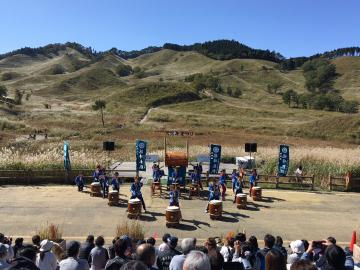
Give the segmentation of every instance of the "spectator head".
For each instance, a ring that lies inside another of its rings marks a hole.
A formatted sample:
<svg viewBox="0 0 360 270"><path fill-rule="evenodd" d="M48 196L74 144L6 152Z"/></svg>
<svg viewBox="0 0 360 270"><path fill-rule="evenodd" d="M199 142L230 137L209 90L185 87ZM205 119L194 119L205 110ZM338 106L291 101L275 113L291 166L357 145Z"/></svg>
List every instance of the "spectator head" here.
<svg viewBox="0 0 360 270"><path fill-rule="evenodd" d="M240 241L240 243L242 243L246 241L246 235L243 233L238 233L235 237L235 241Z"/></svg>
<svg viewBox="0 0 360 270"><path fill-rule="evenodd" d="M211 237L207 239L205 243L205 248L206 246L207 250L211 250L216 248L217 246L216 242L214 238Z"/></svg>
<svg viewBox="0 0 360 270"><path fill-rule="evenodd" d="M327 245L331 245L332 244L336 245L336 239L335 238L330 236L330 238L329 236L326 240Z"/></svg>
<svg viewBox="0 0 360 270"><path fill-rule="evenodd" d="M155 246L156 242L155 238L151 237L149 237L146 241L146 243L151 244L153 246Z"/></svg>
<svg viewBox="0 0 360 270"><path fill-rule="evenodd" d="M43 240L40 244L40 252L46 252L51 250L53 246L53 242L47 239Z"/></svg>
<svg viewBox="0 0 360 270"><path fill-rule="evenodd" d="M3 243L5 239L5 238L4 234L0 233L0 243Z"/></svg>
<svg viewBox="0 0 360 270"><path fill-rule="evenodd" d="M305 260L300 260L296 262L295 262L291 265L290 270L317 270L317 268L311 261Z"/></svg>
<svg viewBox="0 0 360 270"><path fill-rule="evenodd" d="M131 248L128 243L125 239L120 239L115 242L114 247L115 254L120 257L124 257L127 250Z"/></svg>
<svg viewBox="0 0 360 270"><path fill-rule="evenodd" d="M266 234L264 238L264 242L265 246L266 247L271 249L274 245L275 244L275 240L274 236L270 235L271 234Z"/></svg>
<svg viewBox="0 0 360 270"><path fill-rule="evenodd" d="M36 246L40 246L41 239L39 235L34 235L32 238L32 243Z"/></svg>
<svg viewBox="0 0 360 270"><path fill-rule="evenodd" d="M7 248L4 244L0 243L0 259L3 259L7 257Z"/></svg>
<svg viewBox="0 0 360 270"><path fill-rule="evenodd" d="M283 241L282 237L278 236L276 236L275 245L279 247L282 247L283 245Z"/></svg>
<svg viewBox="0 0 360 270"><path fill-rule="evenodd" d="M120 269L121 270L148 270L148 268L143 262L135 260L134 260L132 261L131 261L123 265Z"/></svg>
<svg viewBox="0 0 360 270"><path fill-rule="evenodd" d="M120 239L119 237L115 237L112 241L113 246L114 245L116 241Z"/></svg>
<svg viewBox="0 0 360 270"><path fill-rule="evenodd" d="M171 235L167 233L165 233L162 238L162 241L165 243L167 243L168 239L169 237L170 239Z"/></svg>
<svg viewBox="0 0 360 270"><path fill-rule="evenodd" d="M282 254L278 249L271 249L267 254L265 258L265 269L268 270L286 270L286 262L285 258Z"/></svg>
<svg viewBox="0 0 360 270"><path fill-rule="evenodd" d="M167 242L170 248L175 249L177 245L178 241L178 238L173 236L167 239L169 240Z"/></svg>
<svg viewBox="0 0 360 270"><path fill-rule="evenodd" d="M104 240L103 236L98 236L95 241L95 245L99 247L101 247L105 244L105 240Z"/></svg>
<svg viewBox="0 0 360 270"><path fill-rule="evenodd" d="M225 246L235 247L234 246L235 239L232 237L228 237L230 238L226 238L224 242Z"/></svg>
<svg viewBox="0 0 360 270"><path fill-rule="evenodd" d="M132 242L130 237L126 235L123 235L119 238L127 242L128 245L131 249L132 247Z"/></svg>
<svg viewBox="0 0 360 270"><path fill-rule="evenodd" d="M92 235L88 235L86 241L86 242L91 243L93 244L94 242L94 236Z"/></svg>
<svg viewBox="0 0 360 270"><path fill-rule="evenodd" d="M25 239L21 238L16 238L15 241L15 245L18 246L22 246L23 244L23 240Z"/></svg>
<svg viewBox="0 0 360 270"><path fill-rule="evenodd" d="M297 240L292 242L291 241L290 246L292 253L301 254L305 252L305 250L303 242L301 240Z"/></svg>
<svg viewBox="0 0 360 270"><path fill-rule="evenodd" d="M332 244L333 245L328 246L325 251L325 256L328 266L327 270L341 270L345 269L345 264L346 256L344 250L340 247L336 245Z"/></svg>
<svg viewBox="0 0 360 270"><path fill-rule="evenodd" d="M146 242L145 240L138 240L136 244L136 248L143 244L147 243Z"/></svg>
<svg viewBox="0 0 360 270"><path fill-rule="evenodd" d="M154 265L156 257L155 252L155 247L150 244L141 244L137 249L136 251L137 259L145 264L149 267L150 267L153 265Z"/></svg>
<svg viewBox="0 0 360 270"><path fill-rule="evenodd" d="M224 259L223 257L217 249L211 249L213 250L209 250L208 254L207 254L209 258L210 262L211 270L222 270L223 268Z"/></svg>
<svg viewBox="0 0 360 270"><path fill-rule="evenodd" d="M32 261L33 262L35 262L36 258L36 256L37 252L35 248L31 246L26 246L20 251L19 255L28 259Z"/></svg>
<svg viewBox="0 0 360 270"><path fill-rule="evenodd" d="M71 241L67 243L66 248L66 252L68 257L77 257L79 253L80 247L80 243L76 241Z"/></svg>
<svg viewBox="0 0 360 270"><path fill-rule="evenodd" d="M251 244L253 248L253 250L258 250L258 242L256 237L254 236L250 236L249 241Z"/></svg>
<svg viewBox="0 0 360 270"><path fill-rule="evenodd" d="M302 165L300 165L298 166L299 170L302 170Z"/></svg>
<svg viewBox="0 0 360 270"><path fill-rule="evenodd" d="M181 248L184 255L188 255L187 254L191 252L189 251L195 250L196 246L196 238L184 238L181 243Z"/></svg>
<svg viewBox="0 0 360 270"><path fill-rule="evenodd" d="M309 242L305 239L300 240L303 242L304 248L306 250L307 250L309 246Z"/></svg>
<svg viewBox="0 0 360 270"><path fill-rule="evenodd" d="M191 251L186 257L186 258L183 265L183 270L208 270L211 268L210 263L210 261L207 255L204 253L200 251Z"/></svg>

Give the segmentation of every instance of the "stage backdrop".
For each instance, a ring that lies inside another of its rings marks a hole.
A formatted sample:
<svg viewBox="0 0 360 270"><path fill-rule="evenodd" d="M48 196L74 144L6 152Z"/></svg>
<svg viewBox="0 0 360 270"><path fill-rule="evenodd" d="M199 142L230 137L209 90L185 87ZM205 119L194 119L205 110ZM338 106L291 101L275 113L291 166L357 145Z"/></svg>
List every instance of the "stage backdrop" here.
<svg viewBox="0 0 360 270"><path fill-rule="evenodd" d="M146 156L147 142L141 140L137 140L136 143L136 170L139 171L146 171Z"/></svg>
<svg viewBox="0 0 360 270"><path fill-rule="evenodd" d="M211 144L210 149L210 160L209 173L212 174L217 174L219 170L219 168L221 157L221 145L217 145Z"/></svg>
<svg viewBox="0 0 360 270"><path fill-rule="evenodd" d="M278 175L281 176L286 176L288 172L290 158L289 153L289 146L287 145L280 145L279 152L279 156L278 171Z"/></svg>

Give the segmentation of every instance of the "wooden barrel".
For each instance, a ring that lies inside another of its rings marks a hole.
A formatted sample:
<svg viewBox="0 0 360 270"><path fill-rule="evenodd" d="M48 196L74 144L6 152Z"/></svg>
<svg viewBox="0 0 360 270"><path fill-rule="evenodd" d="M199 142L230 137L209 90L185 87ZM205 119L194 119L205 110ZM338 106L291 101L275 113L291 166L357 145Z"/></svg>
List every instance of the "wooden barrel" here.
<svg viewBox="0 0 360 270"><path fill-rule="evenodd" d="M211 200L209 203L209 208L210 218L213 219L217 219L221 217L222 215L222 201L218 200Z"/></svg>
<svg viewBox="0 0 360 270"><path fill-rule="evenodd" d="M167 152L165 156L165 165L169 167L170 166L183 166L187 167L188 165L188 158L186 153L182 152L172 151L174 152Z"/></svg>
<svg viewBox="0 0 360 270"><path fill-rule="evenodd" d="M236 195L236 200L237 208L242 209L246 209L247 205L247 195L242 193L240 193Z"/></svg>
<svg viewBox="0 0 360 270"><path fill-rule="evenodd" d="M252 190L252 194L251 194L254 201L258 201L262 199L262 191L261 187L253 187Z"/></svg>
<svg viewBox="0 0 360 270"><path fill-rule="evenodd" d="M141 213L141 209L142 205L140 200L136 198L134 199L130 199L128 202L128 218L137 218Z"/></svg>
<svg viewBox="0 0 360 270"><path fill-rule="evenodd" d="M99 182L93 182L91 185L91 189L90 196L101 196L101 186Z"/></svg>
<svg viewBox="0 0 360 270"><path fill-rule="evenodd" d="M181 212L179 207L175 206L168 206L166 210L166 224L169 225L179 224L181 217Z"/></svg>
<svg viewBox="0 0 360 270"><path fill-rule="evenodd" d="M119 201L119 192L117 191L110 191L108 195L109 202L108 203L109 206L114 206L118 205Z"/></svg>

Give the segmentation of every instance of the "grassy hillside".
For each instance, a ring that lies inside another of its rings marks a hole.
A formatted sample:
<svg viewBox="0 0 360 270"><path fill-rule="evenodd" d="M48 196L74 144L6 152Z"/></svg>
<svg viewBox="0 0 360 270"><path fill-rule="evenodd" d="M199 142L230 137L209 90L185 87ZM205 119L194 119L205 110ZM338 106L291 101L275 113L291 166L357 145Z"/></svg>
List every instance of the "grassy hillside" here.
<svg viewBox="0 0 360 270"><path fill-rule="evenodd" d="M359 118L358 114L350 116L341 113L290 108L282 102L281 95L267 92L267 85L277 82L282 85L278 92L294 89L298 92L305 92L303 72L298 69L286 72L279 70L277 63L262 60L246 59L235 59L223 61L215 60L193 51L174 51L166 49L125 60L115 54L107 53L95 59L72 48L67 48L52 55L42 56L12 55L0 60L0 84L7 86L9 98L13 98L16 89L23 91L22 104L11 108L5 104L0 103L0 128L3 133L0 139L1 145L14 144L35 129L47 129L51 139L58 142L66 138L84 147L84 141L88 143L86 147L91 147L105 139L122 140L123 147L134 138L160 138L164 135L155 132L167 129L174 128L195 130L198 137L193 139L208 143L211 139L223 137L225 143L230 142L229 137L234 137L233 143L252 138L267 144L289 140L294 143L301 138L311 144L318 144L319 140L325 139L331 144L358 143ZM331 61L336 64L338 75L335 85L346 99L354 98L360 101L360 57L340 57ZM201 73L218 78L224 92L218 93L209 88L198 92L190 82L185 82L186 76ZM106 100L105 118L106 128L102 127L98 113L91 110L91 104L98 98ZM130 65L135 70L141 70L142 74L136 73L123 77L117 75L117 67L122 64ZM231 97L226 92L229 87L241 90L242 95L238 98ZM211 136L211 131L219 137Z"/></svg>

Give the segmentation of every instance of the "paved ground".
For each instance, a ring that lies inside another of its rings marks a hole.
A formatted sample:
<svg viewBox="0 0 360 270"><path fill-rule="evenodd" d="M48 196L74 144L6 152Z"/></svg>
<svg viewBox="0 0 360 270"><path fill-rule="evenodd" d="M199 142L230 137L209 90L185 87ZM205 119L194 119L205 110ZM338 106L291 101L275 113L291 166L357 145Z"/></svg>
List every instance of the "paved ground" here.
<svg viewBox="0 0 360 270"><path fill-rule="evenodd" d="M248 235L253 234L261 239L265 233L270 233L283 236L284 240L290 240L302 238L313 239L319 239L332 235L342 242L346 242L350 240L352 230L360 231L360 218L359 211L360 194L350 193L327 193L323 194L304 192L264 190L264 201L254 203L250 198L248 210L238 210L232 203L229 195L224 205L224 219L220 221L212 221L204 211L207 202L205 198L189 200L182 198L181 203L182 214L184 220L179 229L166 229L165 224L165 218L164 214L168 199L155 198L151 199L149 195L149 187L144 187L145 199L148 206L148 213L144 214L141 220L148 236L155 235L162 235L166 230L180 237L193 236L203 239L209 236L225 236L228 232L245 229ZM117 224L126 219L126 205L125 201L120 207L109 207L104 199L91 197L86 193L78 193L74 187L69 186L13 187L0 187L0 231L7 235L27 237L34 234L38 225L49 221L62 225L66 238L83 239L87 234L92 233L96 235L101 234L110 239L113 235ZM127 201L129 193L129 185L122 186L121 198Z"/></svg>

